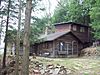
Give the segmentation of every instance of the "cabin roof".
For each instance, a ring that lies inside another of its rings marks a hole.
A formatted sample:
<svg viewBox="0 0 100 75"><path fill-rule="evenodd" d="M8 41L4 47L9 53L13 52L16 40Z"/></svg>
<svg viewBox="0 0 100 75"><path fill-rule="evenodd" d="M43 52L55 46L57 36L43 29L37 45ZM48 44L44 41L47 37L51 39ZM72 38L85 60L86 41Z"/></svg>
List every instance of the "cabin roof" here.
<svg viewBox="0 0 100 75"><path fill-rule="evenodd" d="M65 34L69 33L71 31L65 31L61 32L56 32L48 35L44 38L48 41L51 41L57 39L59 37L64 35Z"/></svg>
<svg viewBox="0 0 100 75"><path fill-rule="evenodd" d="M63 31L61 32L56 32L48 35L40 39L43 39L45 41L52 41L66 34L70 33L77 39L82 43L84 42L82 41L75 35L70 31Z"/></svg>
<svg viewBox="0 0 100 75"><path fill-rule="evenodd" d="M78 25L86 27L91 27L87 25L86 25L73 22L62 22L60 23L55 23L54 26L62 25L67 24L72 24L70 25L74 24L72 25Z"/></svg>

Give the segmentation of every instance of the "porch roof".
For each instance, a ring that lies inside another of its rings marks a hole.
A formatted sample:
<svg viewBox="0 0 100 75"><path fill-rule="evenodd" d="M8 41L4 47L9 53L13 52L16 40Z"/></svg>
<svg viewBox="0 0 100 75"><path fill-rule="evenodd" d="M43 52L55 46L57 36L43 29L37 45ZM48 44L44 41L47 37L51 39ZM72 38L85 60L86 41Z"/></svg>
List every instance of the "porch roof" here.
<svg viewBox="0 0 100 75"><path fill-rule="evenodd" d="M57 39L59 37L64 35L65 34L69 33L71 31L64 31L62 32L56 32L48 35L44 38L46 42L47 41L51 41Z"/></svg>
<svg viewBox="0 0 100 75"><path fill-rule="evenodd" d="M48 35L40 39L43 39L45 41L52 41L66 34L70 33L77 39L81 42L83 43L79 38L70 31L64 31L60 32L56 32Z"/></svg>

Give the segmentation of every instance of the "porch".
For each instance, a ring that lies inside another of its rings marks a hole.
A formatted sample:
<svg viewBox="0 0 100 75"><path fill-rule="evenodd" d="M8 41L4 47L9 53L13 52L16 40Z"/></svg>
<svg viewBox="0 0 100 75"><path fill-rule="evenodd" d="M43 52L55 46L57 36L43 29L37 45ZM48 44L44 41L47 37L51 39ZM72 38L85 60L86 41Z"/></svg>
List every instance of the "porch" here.
<svg viewBox="0 0 100 75"><path fill-rule="evenodd" d="M54 49L53 52L54 57L73 57L78 56L78 42L74 41L70 42L66 42L68 43L62 42L61 42L55 47L55 51Z"/></svg>

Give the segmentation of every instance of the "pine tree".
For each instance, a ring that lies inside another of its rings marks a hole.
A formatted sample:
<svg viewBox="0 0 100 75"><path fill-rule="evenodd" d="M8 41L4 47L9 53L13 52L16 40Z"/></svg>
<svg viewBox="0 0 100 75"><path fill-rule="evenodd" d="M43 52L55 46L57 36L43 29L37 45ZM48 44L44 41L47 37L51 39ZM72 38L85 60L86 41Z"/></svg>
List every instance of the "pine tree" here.
<svg viewBox="0 0 100 75"><path fill-rule="evenodd" d="M18 73L19 69L19 56L20 44L20 32L21 20L21 0L19 0L19 9L18 22L18 27L16 39L16 62L15 75L19 75L19 71Z"/></svg>
<svg viewBox="0 0 100 75"><path fill-rule="evenodd" d="M9 0L7 13L7 17L6 28L5 41L4 53L3 58L2 68L5 68L6 66L6 58L7 46L8 42L7 41L8 37L7 39L8 35L7 37L8 33L8 27L9 21L9 17L10 5L11 0Z"/></svg>
<svg viewBox="0 0 100 75"><path fill-rule="evenodd" d="M29 40L30 32L30 22L31 16L32 4L32 0L26 0L26 4L25 17L25 21L24 30L24 34L23 47L23 52L24 50L23 55L23 75L29 75L29 56L30 44Z"/></svg>

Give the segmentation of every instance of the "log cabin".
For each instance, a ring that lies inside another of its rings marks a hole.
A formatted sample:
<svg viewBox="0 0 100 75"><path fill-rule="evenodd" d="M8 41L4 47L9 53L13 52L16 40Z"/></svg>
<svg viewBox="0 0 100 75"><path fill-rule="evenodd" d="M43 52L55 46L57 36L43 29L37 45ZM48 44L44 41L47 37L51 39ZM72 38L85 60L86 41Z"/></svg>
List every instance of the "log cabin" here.
<svg viewBox="0 0 100 75"><path fill-rule="evenodd" d="M90 46L91 42L90 27L91 26L76 23L72 22L68 22L64 23L57 23L53 26L55 26L55 32L47 35L47 36L40 38L43 39L43 42L38 43L34 45L34 52L38 55L42 56L55 57L72 57L79 56L82 49L88 46Z"/></svg>

